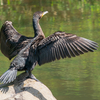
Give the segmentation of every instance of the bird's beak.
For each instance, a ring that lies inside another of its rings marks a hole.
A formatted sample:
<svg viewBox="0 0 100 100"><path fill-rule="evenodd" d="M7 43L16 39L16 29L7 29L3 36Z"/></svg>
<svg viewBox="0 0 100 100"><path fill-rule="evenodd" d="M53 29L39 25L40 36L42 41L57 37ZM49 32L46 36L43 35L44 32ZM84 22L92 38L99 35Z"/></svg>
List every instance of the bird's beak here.
<svg viewBox="0 0 100 100"><path fill-rule="evenodd" d="M48 13L48 11L44 11L46 12L43 12L42 17L46 14Z"/></svg>

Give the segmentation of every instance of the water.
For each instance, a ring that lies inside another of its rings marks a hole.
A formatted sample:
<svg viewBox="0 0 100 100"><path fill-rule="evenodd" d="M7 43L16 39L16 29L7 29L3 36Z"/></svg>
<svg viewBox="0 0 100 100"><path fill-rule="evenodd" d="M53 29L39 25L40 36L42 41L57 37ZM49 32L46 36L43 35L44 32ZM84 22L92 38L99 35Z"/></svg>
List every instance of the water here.
<svg viewBox="0 0 100 100"><path fill-rule="evenodd" d="M77 35L78 36L87 38L92 40L100 44L100 14L100 1L96 0L95 1L91 0L92 1L82 0L35 0L37 1L30 0L15 0L17 1L11 0L1 0L0 11L0 28L6 20L9 20L13 22L13 25L18 31L20 33L27 36L34 36L32 25L32 17L34 12L42 10L43 11L49 11L49 13L43 17L40 21L40 24L46 37L52 34L56 31L64 31L68 33L72 33ZM100 50L98 47L98 50L93 53L88 53L74 58L68 59L68 58L53 62L45 64L41 66L36 66L36 67L33 72L33 74L51 90L53 94L57 99L58 100L100 100ZM0 75L1 75L7 70L9 66L11 61L8 60L5 56L0 53Z"/></svg>

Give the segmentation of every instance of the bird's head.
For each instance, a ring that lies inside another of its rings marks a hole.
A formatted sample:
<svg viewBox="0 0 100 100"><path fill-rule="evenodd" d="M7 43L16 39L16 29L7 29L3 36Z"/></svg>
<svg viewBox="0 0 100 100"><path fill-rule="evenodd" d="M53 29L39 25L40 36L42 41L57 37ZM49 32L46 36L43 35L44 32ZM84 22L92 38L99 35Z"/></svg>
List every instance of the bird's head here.
<svg viewBox="0 0 100 100"><path fill-rule="evenodd" d="M44 15L48 13L48 11L43 12L41 11L37 11L39 12L35 12L33 16L33 19L37 19L37 20L41 19Z"/></svg>

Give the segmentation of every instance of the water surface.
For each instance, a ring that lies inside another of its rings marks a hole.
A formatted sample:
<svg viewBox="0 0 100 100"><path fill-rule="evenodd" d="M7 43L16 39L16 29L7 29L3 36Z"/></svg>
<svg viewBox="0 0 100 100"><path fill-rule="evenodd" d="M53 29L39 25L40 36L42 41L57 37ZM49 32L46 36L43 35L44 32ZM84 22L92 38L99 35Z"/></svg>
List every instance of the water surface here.
<svg viewBox="0 0 100 100"><path fill-rule="evenodd" d="M100 1L98 0L93 1L93 0L90 1L86 0L35 0L37 1L31 0L15 0L17 1L11 0L1 0L0 11L0 28L6 20L9 20L13 22L13 25L17 30L20 33L27 36L34 36L34 32L32 26L32 17L34 12L39 11L49 11L49 13L43 17L40 21L40 24L46 37L52 34L57 31L64 31L68 33L72 33L77 35L78 36L87 38L92 40L100 44ZM92 53L91 52L74 58L68 59L68 58L53 62L45 64L41 66L36 66L33 72L33 74L51 90L53 94L57 99L58 100L100 100L100 50L98 47L98 50ZM0 75L2 75L9 67L11 61L9 61L1 52L0 55Z"/></svg>

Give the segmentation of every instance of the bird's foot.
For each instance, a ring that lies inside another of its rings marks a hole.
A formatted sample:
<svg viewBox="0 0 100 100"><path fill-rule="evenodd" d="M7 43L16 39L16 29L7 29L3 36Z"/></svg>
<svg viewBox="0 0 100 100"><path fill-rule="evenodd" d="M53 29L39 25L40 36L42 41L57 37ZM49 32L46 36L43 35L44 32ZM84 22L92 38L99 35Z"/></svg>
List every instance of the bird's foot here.
<svg viewBox="0 0 100 100"><path fill-rule="evenodd" d="M26 77L26 79L30 78L31 79L36 80L34 81L41 82L37 79L36 78L32 73L30 76Z"/></svg>

